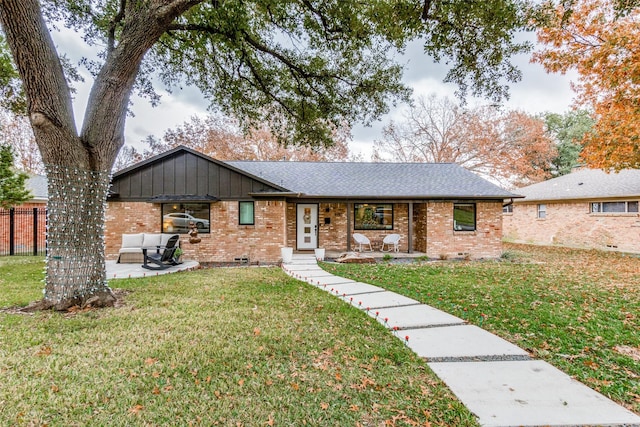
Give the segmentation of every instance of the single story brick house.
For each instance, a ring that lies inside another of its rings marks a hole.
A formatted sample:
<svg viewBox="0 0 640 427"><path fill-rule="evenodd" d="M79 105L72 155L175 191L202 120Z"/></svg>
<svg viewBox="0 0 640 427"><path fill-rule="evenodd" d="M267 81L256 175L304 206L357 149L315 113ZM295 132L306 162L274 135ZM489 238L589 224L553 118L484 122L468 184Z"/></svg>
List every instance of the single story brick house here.
<svg viewBox="0 0 640 427"><path fill-rule="evenodd" d="M299 252L321 247L329 251L354 250L353 233L365 234L377 248L387 234L401 234L400 252L420 252L432 258L449 257L494 258L502 254L502 209L504 200L517 196L454 164L394 163L219 161L188 148L181 146L115 173L107 206L105 237L107 259L117 259L123 233L146 233L172 232L183 233L181 244L186 258L204 262L229 262L242 258L261 263L275 263L281 259L281 248L290 247ZM201 242L190 245L187 226L190 221L197 225Z"/></svg>
<svg viewBox="0 0 640 427"><path fill-rule="evenodd" d="M607 249L640 253L640 170L625 170L609 173L595 169L580 169L566 175L518 189L517 192L526 197L512 201L514 203L505 207L503 222L505 239L540 244L552 244L577 247Z"/></svg>

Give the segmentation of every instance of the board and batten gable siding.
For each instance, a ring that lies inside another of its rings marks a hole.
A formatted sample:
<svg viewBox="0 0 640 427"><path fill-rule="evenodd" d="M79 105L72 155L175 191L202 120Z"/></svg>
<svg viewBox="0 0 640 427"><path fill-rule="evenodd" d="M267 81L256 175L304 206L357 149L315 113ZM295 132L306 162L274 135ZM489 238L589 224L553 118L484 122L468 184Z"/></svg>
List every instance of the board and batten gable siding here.
<svg viewBox="0 0 640 427"><path fill-rule="evenodd" d="M172 156L165 157L120 175L116 174L112 183L111 192L114 196L110 199L119 201L130 200L147 200L160 195L173 195L177 196L190 195L214 196L220 199L239 199L250 198L250 193L279 191L265 183L218 163L188 152L181 151Z"/></svg>

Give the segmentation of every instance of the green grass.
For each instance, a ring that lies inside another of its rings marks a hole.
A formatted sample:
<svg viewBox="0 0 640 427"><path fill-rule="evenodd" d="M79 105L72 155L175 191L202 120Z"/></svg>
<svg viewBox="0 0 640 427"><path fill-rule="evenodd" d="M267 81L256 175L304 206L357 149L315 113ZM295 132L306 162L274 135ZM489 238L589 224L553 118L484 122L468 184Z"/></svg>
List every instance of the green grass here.
<svg viewBox="0 0 640 427"><path fill-rule="evenodd" d="M110 282L122 297L123 305L114 308L67 313L41 312L29 315L0 310L0 425L38 425L61 426L100 425L298 426L413 425L430 422L434 425L475 426L477 422L419 358L371 317L320 290L291 279L276 268L223 268L140 279ZM42 259L0 258L0 307L23 306L41 296L43 269Z"/></svg>
<svg viewBox="0 0 640 427"><path fill-rule="evenodd" d="M380 264L374 266L324 264L326 269L336 274L377 285L413 298L463 318L495 333L529 351L533 356L547 361L635 412L640 414L640 258L605 252L505 244L506 253L501 261L471 262L450 261L442 262L420 262L408 265Z"/></svg>

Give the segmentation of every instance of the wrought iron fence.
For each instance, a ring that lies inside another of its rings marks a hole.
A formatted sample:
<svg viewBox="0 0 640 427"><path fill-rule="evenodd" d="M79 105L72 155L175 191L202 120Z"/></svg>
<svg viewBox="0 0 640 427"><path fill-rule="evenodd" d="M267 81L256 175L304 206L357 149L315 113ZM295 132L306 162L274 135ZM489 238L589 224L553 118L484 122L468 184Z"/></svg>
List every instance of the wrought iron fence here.
<svg viewBox="0 0 640 427"><path fill-rule="evenodd" d="M46 208L42 207L36 207L32 208L22 208L0 209L0 255L44 255L46 252Z"/></svg>

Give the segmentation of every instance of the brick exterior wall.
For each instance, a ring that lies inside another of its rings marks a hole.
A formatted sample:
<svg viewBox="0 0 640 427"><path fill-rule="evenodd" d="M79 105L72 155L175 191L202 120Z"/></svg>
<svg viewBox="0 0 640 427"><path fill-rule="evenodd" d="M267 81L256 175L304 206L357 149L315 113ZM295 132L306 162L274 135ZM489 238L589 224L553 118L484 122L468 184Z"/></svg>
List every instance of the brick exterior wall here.
<svg viewBox="0 0 640 427"><path fill-rule="evenodd" d="M285 240L283 232L285 228L284 218L285 210L285 201L255 201L255 225L239 225L238 201L222 201L211 204L210 217L212 233L200 233L201 243L191 245L188 234L181 234L180 244L184 252L183 258L203 262L232 262L235 258L248 257L252 263L275 263L281 258L280 248L284 246ZM107 259L117 259L123 233L159 233L161 228L161 205L136 202L108 202L105 236L106 252Z"/></svg>
<svg viewBox="0 0 640 427"><path fill-rule="evenodd" d="M546 219L537 219L538 203L515 203L513 207L513 213L504 214L503 218L504 230L504 237L509 240L528 243L602 249L615 249L621 251L640 252L640 214L636 213L620 214L613 213L607 214L591 214L589 201L556 203L546 202Z"/></svg>
<svg viewBox="0 0 640 427"><path fill-rule="evenodd" d="M211 204L210 217L212 232L199 234L202 240L197 244L190 244L188 234L181 235L181 246L184 251L184 258L204 262L231 262L236 258L248 256L251 262L274 263L281 259L280 247L287 246L296 248L296 203L256 200L255 205L255 226L238 225L238 201L222 201ZM502 204L498 202L476 203L477 230L473 232L453 232L453 202L414 203L414 225L413 250L426 253L431 258L468 256L472 258L495 258L502 254ZM107 259L116 260L121 243L121 235L125 233L159 233L161 228L161 205L137 202L109 202L107 207L105 238ZM318 203L319 246L331 251L347 251L347 241L353 230L347 235L347 215L351 215L351 224L353 228L353 212L347 212L347 203ZM394 208L394 230L356 230L370 239L375 249L379 249L383 239L387 234L396 233L401 235L400 252L408 252L408 203L395 203ZM352 241L352 250L356 247Z"/></svg>
<svg viewBox="0 0 640 427"><path fill-rule="evenodd" d="M453 231L453 202L428 202L426 208L427 212L426 227L427 256L431 258L450 258L467 257L472 259L501 257L502 252L502 202L476 202L476 231Z"/></svg>

